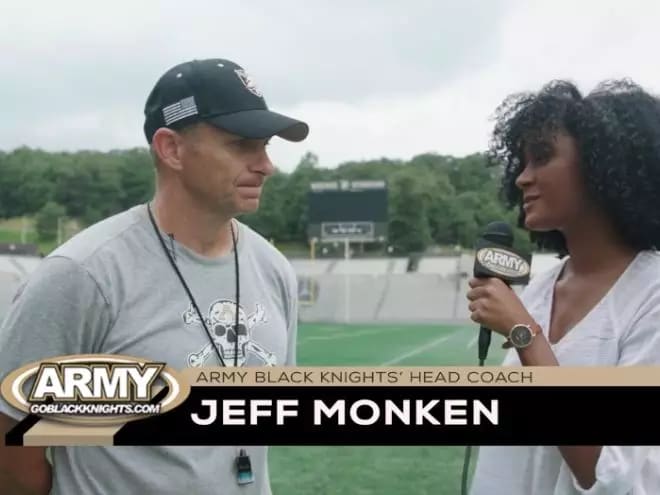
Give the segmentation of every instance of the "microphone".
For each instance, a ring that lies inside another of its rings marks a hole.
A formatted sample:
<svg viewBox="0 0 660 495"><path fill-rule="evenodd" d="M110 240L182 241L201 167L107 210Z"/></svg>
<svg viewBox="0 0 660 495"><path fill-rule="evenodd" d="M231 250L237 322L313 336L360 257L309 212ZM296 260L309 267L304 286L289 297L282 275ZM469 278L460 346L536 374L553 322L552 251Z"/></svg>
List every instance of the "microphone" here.
<svg viewBox="0 0 660 495"><path fill-rule="evenodd" d="M531 255L519 253L513 249L513 231L510 225L504 222L498 221L488 224L475 245L474 277L494 277L502 280L509 285L528 283L530 275ZM483 366L487 357L491 339L492 330L482 325L479 330L478 349L479 365ZM471 446L466 445L461 484L461 495L467 495L468 476L471 451Z"/></svg>
<svg viewBox="0 0 660 495"><path fill-rule="evenodd" d="M531 255L520 253L513 249L513 230L508 223L498 221L488 224L475 246L476 256L475 254L474 277L494 277L503 280L507 285L522 284L528 283L530 275ZM481 324L478 341L478 354L480 366L484 365L490 345L492 330Z"/></svg>

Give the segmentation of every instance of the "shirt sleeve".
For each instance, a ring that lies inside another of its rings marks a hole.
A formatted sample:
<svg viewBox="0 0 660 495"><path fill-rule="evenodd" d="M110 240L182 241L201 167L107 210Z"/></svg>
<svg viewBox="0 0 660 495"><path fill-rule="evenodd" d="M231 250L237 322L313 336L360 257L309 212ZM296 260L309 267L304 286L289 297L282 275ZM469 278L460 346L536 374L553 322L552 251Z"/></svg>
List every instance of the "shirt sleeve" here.
<svg viewBox="0 0 660 495"><path fill-rule="evenodd" d="M289 266L287 283L288 293L288 309L287 342L287 349L286 366L297 366L297 342L299 306L298 297L298 288L297 277L293 268Z"/></svg>
<svg viewBox="0 0 660 495"><path fill-rule="evenodd" d="M97 346L99 339L110 327L110 313L108 305L99 288L86 269L70 259L62 257L45 258L22 288L18 291L0 328L0 381L16 369L26 364L55 356L98 352ZM18 421L26 415L12 407L0 396L0 411Z"/></svg>
<svg viewBox="0 0 660 495"><path fill-rule="evenodd" d="M656 493L660 479L660 447L638 446L603 446L596 467L596 483L588 489L583 489L572 475L573 486L577 493L584 495L626 495L641 488L640 493ZM660 304L656 304L653 308L631 325L621 340L618 366L635 366L660 365Z"/></svg>

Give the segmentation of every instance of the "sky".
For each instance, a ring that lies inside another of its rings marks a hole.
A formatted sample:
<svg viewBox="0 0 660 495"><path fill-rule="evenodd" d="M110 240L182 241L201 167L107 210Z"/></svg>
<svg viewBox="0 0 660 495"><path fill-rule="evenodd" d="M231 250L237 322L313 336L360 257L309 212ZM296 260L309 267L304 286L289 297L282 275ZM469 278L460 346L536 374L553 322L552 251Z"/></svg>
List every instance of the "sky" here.
<svg viewBox="0 0 660 495"><path fill-rule="evenodd" d="M7 151L23 145L52 151L105 150L147 146L142 131L144 102L155 81L172 65L195 58L219 57L233 60L251 74L271 109L308 122L311 134L302 144L273 139L269 148L272 160L282 170L291 171L308 150L316 154L322 167L333 167L346 161L386 158L406 160L426 152L460 156L486 150L493 123L491 118L500 101L513 92L536 90L551 79L572 79L585 94L603 79L629 77L651 91L660 93L660 66L658 62L660 2L649 1L411 0L278 0L224 1L116 0L112 2L41 1L0 3L0 99L0 149Z"/></svg>

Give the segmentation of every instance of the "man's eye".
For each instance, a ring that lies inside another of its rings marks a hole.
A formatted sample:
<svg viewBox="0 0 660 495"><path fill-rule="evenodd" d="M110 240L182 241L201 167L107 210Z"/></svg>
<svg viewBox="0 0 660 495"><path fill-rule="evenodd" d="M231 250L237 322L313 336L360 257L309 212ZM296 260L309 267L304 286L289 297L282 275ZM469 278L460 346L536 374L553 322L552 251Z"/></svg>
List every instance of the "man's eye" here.
<svg viewBox="0 0 660 495"><path fill-rule="evenodd" d="M237 147L242 150L249 151L257 151L263 147L268 145L268 143L260 140L252 139L244 139L236 142Z"/></svg>

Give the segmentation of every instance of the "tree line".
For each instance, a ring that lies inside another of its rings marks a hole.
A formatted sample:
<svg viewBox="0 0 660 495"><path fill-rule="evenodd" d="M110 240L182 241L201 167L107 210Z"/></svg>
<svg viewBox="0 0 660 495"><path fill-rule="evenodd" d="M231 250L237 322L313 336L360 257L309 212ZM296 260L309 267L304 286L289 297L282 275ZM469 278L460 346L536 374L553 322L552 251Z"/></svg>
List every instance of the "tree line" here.
<svg viewBox="0 0 660 495"><path fill-rule="evenodd" d="M259 211L240 219L266 237L280 243L307 243L307 197L310 181L384 179L388 182L389 232L388 246L375 247L384 250L389 246L395 254L421 253L431 246L471 247L486 224L495 220L504 220L516 225L516 213L506 210L499 198L500 169L486 166L485 155L475 154L459 158L436 154L421 154L409 160L382 159L344 163L334 168L322 167L316 155L307 152L292 172L277 171L266 183ZM8 152L0 152L0 218L35 216L41 237L54 236L53 222L63 216L78 220L83 227L150 199L154 189L154 169L149 151L143 148L113 151L48 152L24 147ZM530 249L527 234L516 229L516 246Z"/></svg>

